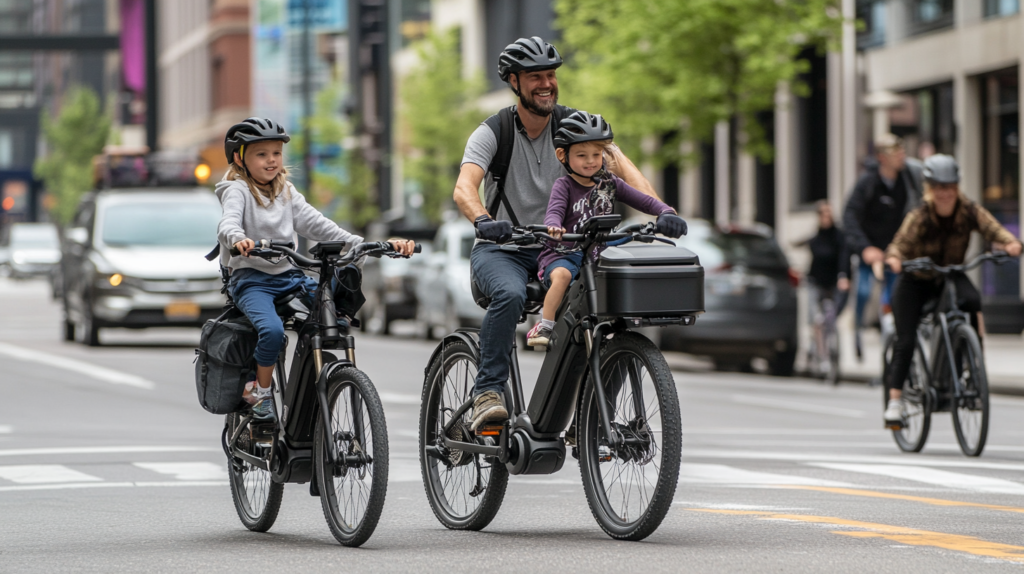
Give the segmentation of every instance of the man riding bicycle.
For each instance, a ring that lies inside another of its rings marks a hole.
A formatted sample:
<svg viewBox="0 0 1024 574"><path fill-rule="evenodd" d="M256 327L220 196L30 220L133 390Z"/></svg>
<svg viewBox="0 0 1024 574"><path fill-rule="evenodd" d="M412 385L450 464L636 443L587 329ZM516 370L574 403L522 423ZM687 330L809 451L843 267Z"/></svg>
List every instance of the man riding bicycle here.
<svg viewBox="0 0 1024 574"><path fill-rule="evenodd" d="M978 231L994 250L1003 250L1017 258L1022 252L1022 243L1008 231L984 208L971 201L959 192L960 170L955 158L942 154L929 157L924 163L925 203L907 216L886 252L886 262L894 272L901 273L903 261L926 256L937 264L944 266L963 263L972 231ZM890 398L883 416L887 427L899 426L902 421L901 389L909 371L914 350L915 333L921 319L922 309L927 302L941 293L942 279L933 275L904 273L899 276L893 291L892 303L896 334L888 377L885 383ZM980 340L985 332L981 318L981 296L965 274L950 274L961 303L960 308L970 314L971 322Z"/></svg>
<svg viewBox="0 0 1024 574"><path fill-rule="evenodd" d="M527 282L536 275L539 246L504 251L498 244L512 236L513 222L524 224L543 222L553 183L567 172L556 156L552 138L558 126L553 121L567 116L575 110L557 105L558 89L556 70L563 62L555 47L538 37L518 39L499 55L498 74L518 98L518 105L492 116L477 128L468 140L453 198L464 216L473 221L479 238L471 254L471 271L478 286L491 301L480 328L481 356L474 391L475 398L471 428L474 432L482 423L506 420L508 416L501 395L509 374L509 354L514 341L516 326L524 310ZM609 159L610 171L638 190L656 197L652 186L626 156L613 146ZM485 196L488 208L480 201L478 190L486 175ZM499 154L506 151L511 132L511 154L505 157ZM505 131L510 113L514 123Z"/></svg>
<svg viewBox="0 0 1024 574"><path fill-rule="evenodd" d="M855 318L856 328L856 354L861 359L860 329L863 325L863 313L875 279L884 280L880 301L879 319L887 313L896 273L883 267L884 253L907 214L919 205L921 200L921 168L917 160L907 160L902 140L893 134L884 134L875 141L876 161L858 180L845 207L842 221L849 253L858 255L860 261L857 276Z"/></svg>

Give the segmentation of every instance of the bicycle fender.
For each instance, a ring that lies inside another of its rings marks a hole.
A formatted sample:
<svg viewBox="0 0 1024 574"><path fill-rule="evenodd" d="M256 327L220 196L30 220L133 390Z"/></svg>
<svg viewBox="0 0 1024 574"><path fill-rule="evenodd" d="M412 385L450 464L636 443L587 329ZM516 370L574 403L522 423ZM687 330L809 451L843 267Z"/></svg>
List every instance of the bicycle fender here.
<svg viewBox="0 0 1024 574"><path fill-rule="evenodd" d="M461 329L443 337L433 352L424 369L424 376L426 377L432 364L442 351L448 344L461 341L467 344L473 351L475 361L479 364L480 356L479 334L477 330Z"/></svg>

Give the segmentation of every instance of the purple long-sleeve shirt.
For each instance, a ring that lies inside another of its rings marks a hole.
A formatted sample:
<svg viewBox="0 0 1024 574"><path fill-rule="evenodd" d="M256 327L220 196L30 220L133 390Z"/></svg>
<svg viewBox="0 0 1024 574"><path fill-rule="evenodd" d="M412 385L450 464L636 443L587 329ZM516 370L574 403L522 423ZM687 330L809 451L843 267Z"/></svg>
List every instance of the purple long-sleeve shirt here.
<svg viewBox="0 0 1024 574"><path fill-rule="evenodd" d="M608 175L594 186L588 187L581 185L570 176L563 176L556 181L552 188L544 222L545 226L565 228L566 233L579 233L587 221L594 216L613 214L615 201L620 201L630 207L650 215L659 215L666 212L674 212L673 208L655 198L640 192L615 175ZM553 262L563 256L550 247L545 246L538 259L538 277L543 278L544 269ZM565 247L572 247L572 243L562 242Z"/></svg>

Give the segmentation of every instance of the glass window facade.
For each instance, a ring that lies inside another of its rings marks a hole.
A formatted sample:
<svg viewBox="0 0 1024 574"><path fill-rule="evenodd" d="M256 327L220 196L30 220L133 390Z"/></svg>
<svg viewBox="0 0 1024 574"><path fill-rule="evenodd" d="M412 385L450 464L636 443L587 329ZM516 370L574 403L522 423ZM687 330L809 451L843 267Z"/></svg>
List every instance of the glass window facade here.
<svg viewBox="0 0 1024 574"><path fill-rule="evenodd" d="M886 30L886 0L858 0L856 7L856 18L863 23L863 28L858 32L857 39L858 48L862 49L884 45Z"/></svg>
<svg viewBox="0 0 1024 574"><path fill-rule="evenodd" d="M1019 121L1019 87L1018 70L1015 68L985 75L980 78L982 110L982 159L983 181L982 204L1014 235L1020 235L1019 190L1020 178ZM982 272L982 295L988 298L1007 298L1018 299L1020 291L1019 262L1015 261L1001 266L986 265Z"/></svg>
<svg viewBox="0 0 1024 574"><path fill-rule="evenodd" d="M1019 8L1020 0L984 0L984 17L1000 17L1015 14L1019 12Z"/></svg>
<svg viewBox="0 0 1024 574"><path fill-rule="evenodd" d="M909 0L909 18L912 33L921 33L953 26L954 20L954 0Z"/></svg>

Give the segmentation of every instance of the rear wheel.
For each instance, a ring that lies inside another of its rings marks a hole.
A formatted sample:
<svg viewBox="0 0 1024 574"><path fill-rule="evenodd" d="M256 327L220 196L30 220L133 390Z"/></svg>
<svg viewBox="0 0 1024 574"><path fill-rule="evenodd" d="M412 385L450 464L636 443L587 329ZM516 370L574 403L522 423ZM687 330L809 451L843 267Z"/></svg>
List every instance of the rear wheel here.
<svg viewBox="0 0 1024 574"><path fill-rule="evenodd" d="M636 333L619 333L601 347L601 372L611 415L611 428L628 442L613 447L607 439L600 420L597 397L592 380L588 378L581 403L578 437L580 445L580 465L584 488L591 511L603 530L614 539L641 540L656 530L670 509L678 480L681 451L681 415L674 381L663 355L649 340Z"/></svg>
<svg viewBox="0 0 1024 574"><path fill-rule="evenodd" d="M432 510L439 521L448 528L458 530L482 530L493 520L501 506L508 482L508 471L505 465L493 458L447 448L442 437L461 442L471 442L475 440L469 429L471 408L453 421L453 417L460 407L472 397L477 371L476 353L463 340L445 345L442 351L429 366L421 399L419 444L421 467L426 494Z"/></svg>
<svg viewBox="0 0 1024 574"><path fill-rule="evenodd" d="M365 373L354 368L343 368L335 371L329 378L327 392L333 441L328 441L322 424L317 425L315 437L315 473L325 518L332 533L339 542L346 546L358 546L364 543L373 533L380 517L386 496L389 462L387 432L383 409L373 384ZM333 448L339 457L339 464L331 466L327 448Z"/></svg>
<svg viewBox="0 0 1024 574"><path fill-rule="evenodd" d="M269 530L276 520L280 508L283 495L283 484L272 482L270 470L261 467L270 461L272 442L265 435L261 436L258 432L254 435L252 427L248 423L250 418L238 413L226 414L224 441L227 452L231 453L235 447L242 452L265 463L259 466L247 460L229 454L229 483L235 507L241 521L250 531L265 532ZM233 445L229 442L237 431L238 436ZM239 426L243 427L239 432Z"/></svg>
<svg viewBox="0 0 1024 574"><path fill-rule="evenodd" d="M989 413L989 396L986 370L979 340L973 328L966 324L960 324L953 331L952 341L954 361L958 376L962 383L962 396L958 399L953 396L952 415L958 442L963 453L968 456L979 456L984 448L987 436Z"/></svg>

